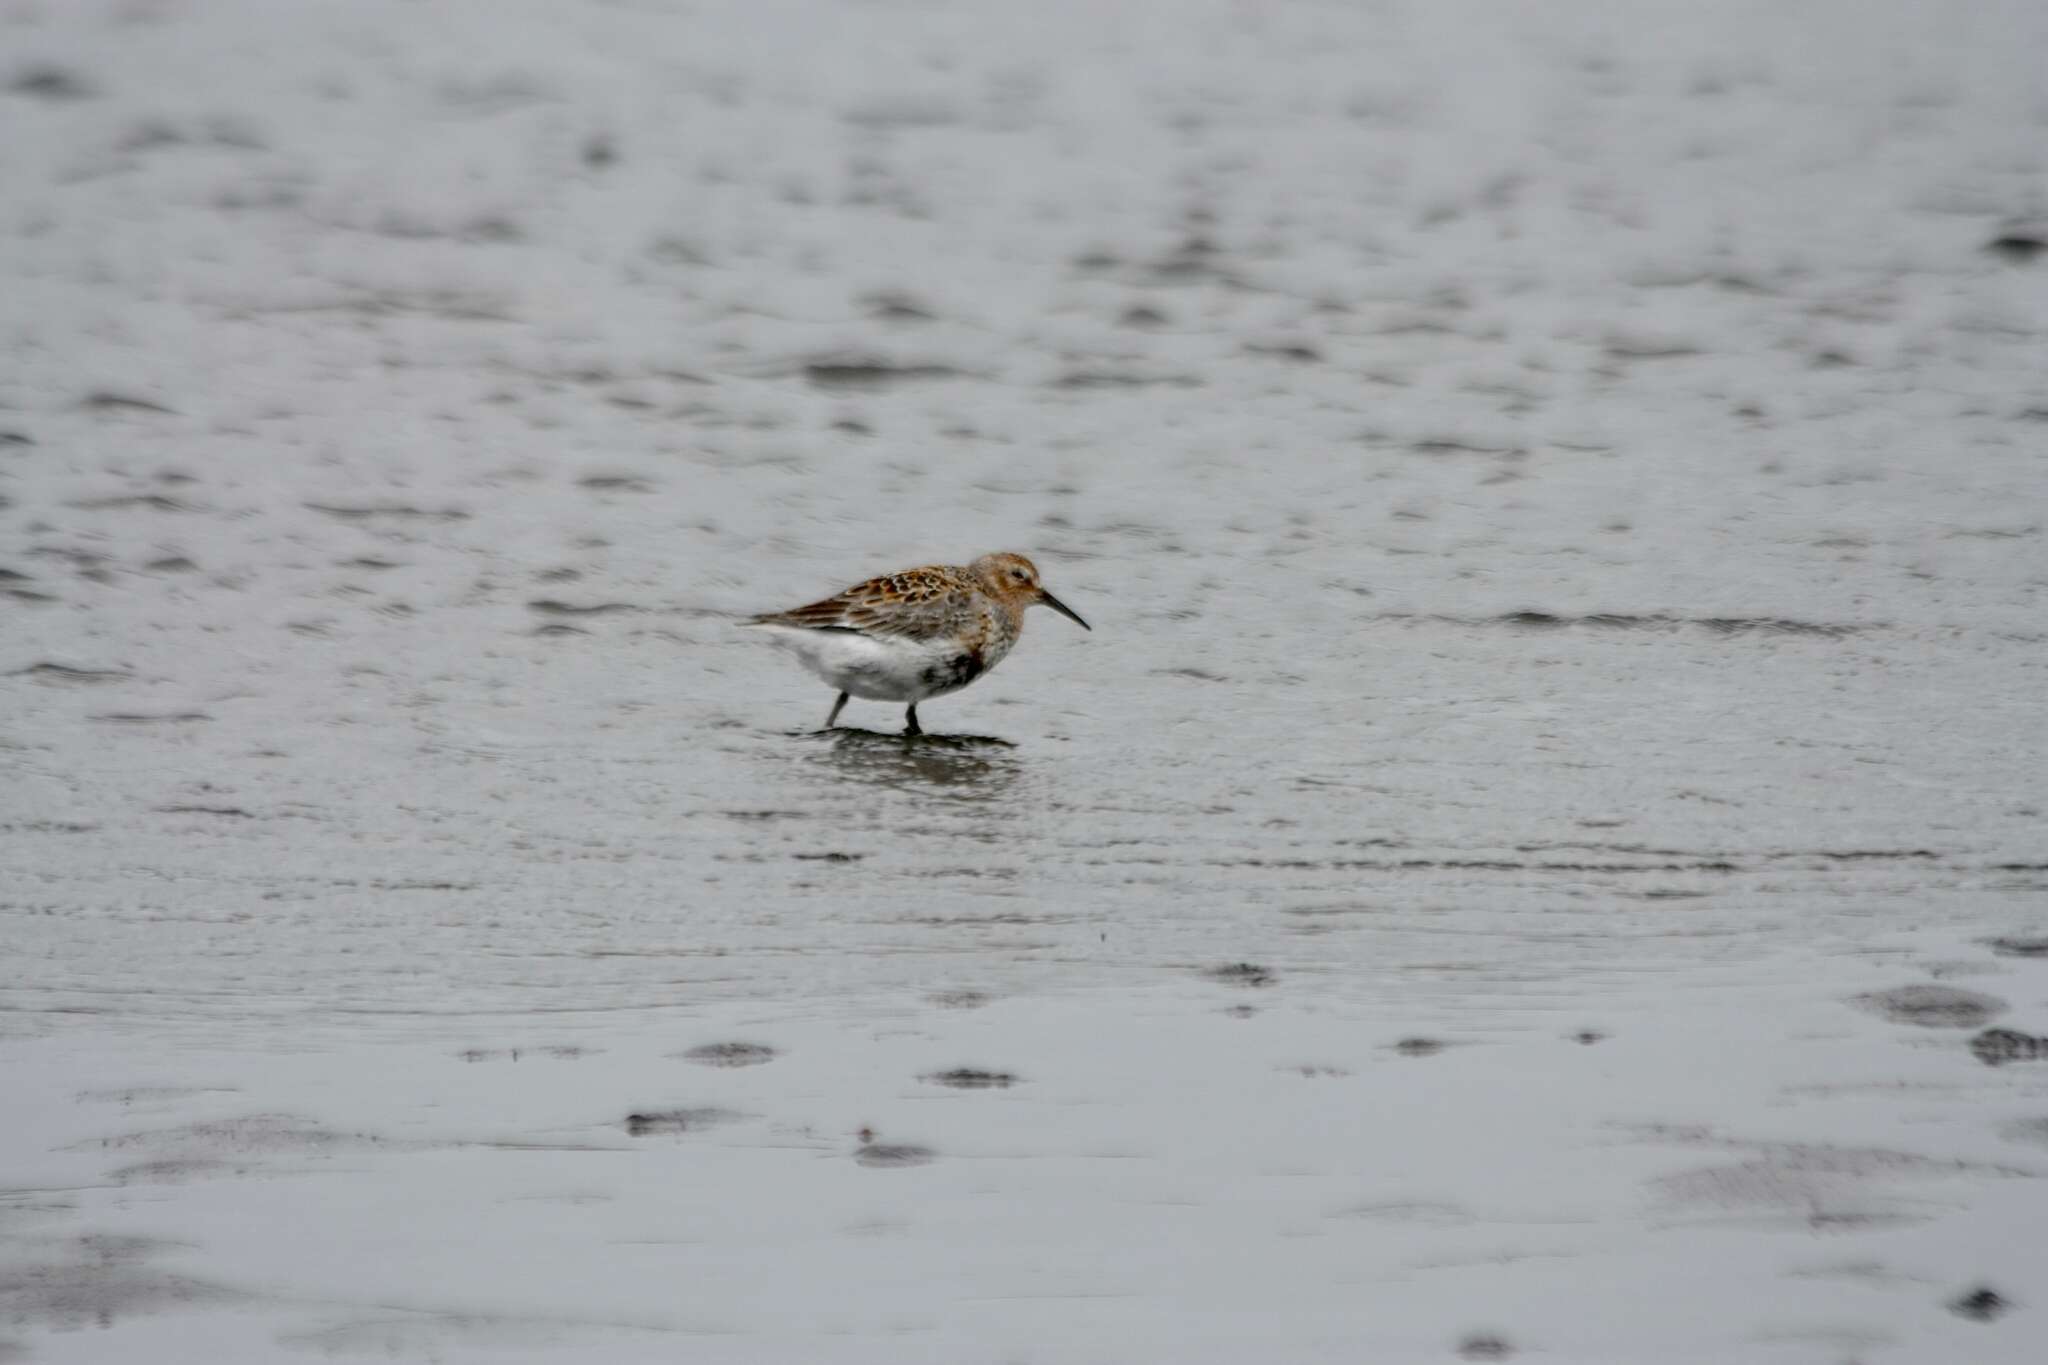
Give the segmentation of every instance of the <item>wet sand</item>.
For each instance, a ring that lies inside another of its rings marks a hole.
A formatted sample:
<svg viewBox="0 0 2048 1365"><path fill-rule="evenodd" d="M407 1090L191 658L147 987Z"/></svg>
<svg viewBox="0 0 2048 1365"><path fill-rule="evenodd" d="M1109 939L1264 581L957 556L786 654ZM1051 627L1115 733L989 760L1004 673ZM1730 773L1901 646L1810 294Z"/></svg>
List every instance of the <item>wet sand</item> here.
<svg viewBox="0 0 2048 1365"><path fill-rule="evenodd" d="M2046 262L2034 251L2048 22L2032 6L1644 9L1624 31L1597 5L1192 6L1170 26L1133 8L556 5L247 4L26 7L0 14L0 294L0 1092L0 1360L1171 1361L2035 1361L2048 1297L2048 844L2043 821ZM1094 633L1039 614L1011 659L899 736L900 708L860 703L819 734L830 694L732 622L907 563L1025 551Z"/></svg>

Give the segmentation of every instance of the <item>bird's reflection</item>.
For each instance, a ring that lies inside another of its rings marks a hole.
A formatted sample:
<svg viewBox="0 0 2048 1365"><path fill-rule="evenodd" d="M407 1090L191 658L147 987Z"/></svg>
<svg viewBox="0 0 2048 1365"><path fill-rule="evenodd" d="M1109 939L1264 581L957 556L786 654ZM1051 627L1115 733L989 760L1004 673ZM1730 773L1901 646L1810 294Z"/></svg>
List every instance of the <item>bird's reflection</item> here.
<svg viewBox="0 0 2048 1365"><path fill-rule="evenodd" d="M949 796L979 800L1000 799L1022 777L1025 766L1011 755L1014 743L995 736L914 734L839 727L831 730L796 732L791 736L810 747L809 758L845 780L910 789L941 789Z"/></svg>

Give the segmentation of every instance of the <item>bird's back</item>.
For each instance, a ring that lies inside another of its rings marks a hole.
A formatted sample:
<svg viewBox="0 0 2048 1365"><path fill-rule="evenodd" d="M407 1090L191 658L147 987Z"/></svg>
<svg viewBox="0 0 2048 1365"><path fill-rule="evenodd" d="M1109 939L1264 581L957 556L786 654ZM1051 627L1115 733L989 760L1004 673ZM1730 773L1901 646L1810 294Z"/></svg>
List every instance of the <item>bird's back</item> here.
<svg viewBox="0 0 2048 1365"><path fill-rule="evenodd" d="M840 630L920 640L957 635L985 621L991 604L964 568L939 564L874 577L825 599L785 611L766 613L750 619L744 624L818 630Z"/></svg>

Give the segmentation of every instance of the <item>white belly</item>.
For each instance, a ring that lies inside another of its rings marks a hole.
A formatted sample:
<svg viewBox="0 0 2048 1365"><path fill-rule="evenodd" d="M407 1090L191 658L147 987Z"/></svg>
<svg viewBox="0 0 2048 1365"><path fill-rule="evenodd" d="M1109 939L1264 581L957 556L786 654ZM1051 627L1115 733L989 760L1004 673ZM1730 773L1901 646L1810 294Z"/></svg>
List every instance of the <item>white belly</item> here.
<svg viewBox="0 0 2048 1365"><path fill-rule="evenodd" d="M849 631L823 630L765 624L755 627L771 635L777 643L790 650L808 670L835 689L861 699L912 703L964 686L964 681L957 681L952 662L962 653L957 646L935 646L899 638L873 637Z"/></svg>

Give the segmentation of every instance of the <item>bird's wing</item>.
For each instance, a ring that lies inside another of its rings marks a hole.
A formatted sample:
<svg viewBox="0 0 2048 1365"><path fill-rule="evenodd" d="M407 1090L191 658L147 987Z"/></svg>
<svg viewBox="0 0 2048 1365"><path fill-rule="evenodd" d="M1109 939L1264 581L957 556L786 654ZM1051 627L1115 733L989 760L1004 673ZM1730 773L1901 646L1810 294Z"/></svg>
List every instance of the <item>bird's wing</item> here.
<svg viewBox="0 0 2048 1365"><path fill-rule="evenodd" d="M950 635L980 615L972 588L954 571L931 567L876 577L820 601L786 611L764 614L750 623L823 630L846 630L866 634L918 640Z"/></svg>

